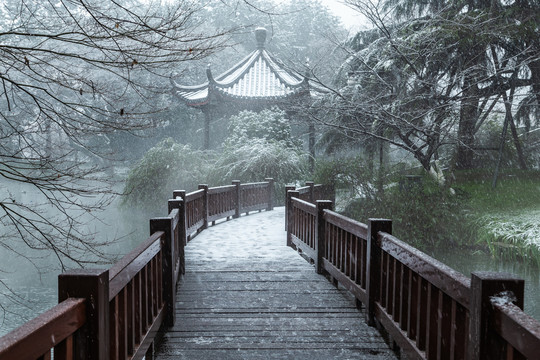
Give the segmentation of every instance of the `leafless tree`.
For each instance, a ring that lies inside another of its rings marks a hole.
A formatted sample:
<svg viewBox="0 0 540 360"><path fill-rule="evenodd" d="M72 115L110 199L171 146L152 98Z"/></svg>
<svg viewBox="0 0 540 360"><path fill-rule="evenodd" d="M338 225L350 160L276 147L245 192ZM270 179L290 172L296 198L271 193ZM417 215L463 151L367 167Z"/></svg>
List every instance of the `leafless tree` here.
<svg viewBox="0 0 540 360"><path fill-rule="evenodd" d="M80 228L81 223L109 204L113 193L109 175L105 171L108 134L120 131L135 132L156 125L160 111L167 103L169 82L166 78L183 62L201 59L227 46L228 30L209 30L199 13L203 5L196 1L122 0L64 0L52 1L8 0L0 4L0 218L1 225L0 246L32 261L25 249L46 250L53 253L62 267L99 261L101 244ZM30 200L22 200L14 187L24 183L40 195Z"/></svg>

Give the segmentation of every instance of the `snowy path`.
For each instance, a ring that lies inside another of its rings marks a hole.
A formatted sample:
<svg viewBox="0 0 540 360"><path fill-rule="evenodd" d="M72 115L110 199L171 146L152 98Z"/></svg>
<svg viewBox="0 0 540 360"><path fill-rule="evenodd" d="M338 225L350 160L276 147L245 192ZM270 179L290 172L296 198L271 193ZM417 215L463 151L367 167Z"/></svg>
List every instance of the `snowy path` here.
<svg viewBox="0 0 540 360"><path fill-rule="evenodd" d="M364 314L356 309L352 300L346 293L338 290L324 277L316 274L313 267L293 250L285 246L286 234L284 230L284 208L277 208L273 211L258 213L219 224L204 231L190 242L186 248L186 275L179 287L176 307L177 315L176 325L163 335L163 340L157 348L157 359L311 359L391 359L395 358L378 332L364 323Z"/></svg>

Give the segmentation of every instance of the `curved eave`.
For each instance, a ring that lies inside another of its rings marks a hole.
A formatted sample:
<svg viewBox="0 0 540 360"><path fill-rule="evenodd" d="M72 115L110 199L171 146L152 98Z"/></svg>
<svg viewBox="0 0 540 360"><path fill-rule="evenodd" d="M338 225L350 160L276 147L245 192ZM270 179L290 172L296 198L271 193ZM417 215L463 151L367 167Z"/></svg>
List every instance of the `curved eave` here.
<svg viewBox="0 0 540 360"><path fill-rule="evenodd" d="M282 101L303 95L309 95L309 91L304 88L297 88L284 94L279 95L265 96L245 96L232 94L224 91L222 89L216 88L216 92L218 93L221 100L226 99L245 101L268 102L278 101Z"/></svg>
<svg viewBox="0 0 540 360"><path fill-rule="evenodd" d="M303 76L285 69L283 64L264 49L257 49L245 57L238 63L230 69L214 78L210 70L207 70L208 82L194 86L186 86L180 85L171 79L175 95L188 105L195 107L207 105L215 100L220 101L227 99L238 101L245 101L266 102L283 101L301 94L321 93L319 86Z"/></svg>

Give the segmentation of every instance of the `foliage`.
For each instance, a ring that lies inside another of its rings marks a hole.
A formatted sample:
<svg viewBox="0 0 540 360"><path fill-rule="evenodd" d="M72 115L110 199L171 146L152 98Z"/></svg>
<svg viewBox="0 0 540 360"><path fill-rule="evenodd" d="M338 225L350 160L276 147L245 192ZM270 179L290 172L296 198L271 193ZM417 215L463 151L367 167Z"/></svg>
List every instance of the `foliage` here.
<svg viewBox="0 0 540 360"><path fill-rule="evenodd" d="M316 118L332 128L341 131L345 138L361 138L365 136L386 141L409 152L428 170L442 147L453 146L455 154L452 166L465 169L473 166L475 135L490 115L504 105L505 121L510 126L521 168L527 167L520 145L520 140L515 124L520 118L528 128L534 109L540 105L540 55L538 2L470 2L389 0L380 2L348 0L348 4L366 16L372 23L373 29L360 32L349 42L349 56L342 66L339 85L328 99L312 112ZM336 116L334 121L318 116L319 112L333 108ZM518 105L516 121L512 119Z"/></svg>
<svg viewBox="0 0 540 360"><path fill-rule="evenodd" d="M188 145L181 145L174 142L170 137L158 143L155 147L151 148L130 172L125 185L125 196L122 203L123 207L137 207L147 211L156 212L156 209L160 209L172 195L172 190L179 189L190 191L196 190L198 184L205 183L212 165L214 154L206 151L194 150Z"/></svg>
<svg viewBox="0 0 540 360"><path fill-rule="evenodd" d="M353 156L337 158L317 159L313 177L313 181L316 183L333 185L337 192L335 207L338 211L349 204L350 199L360 198L360 197L373 199L377 196L377 192L376 188L373 184L373 175L370 171L370 161L360 156Z"/></svg>
<svg viewBox="0 0 540 360"><path fill-rule="evenodd" d="M271 110L266 109L259 112L244 111L231 118L229 129L229 137L224 145L223 151L216 164L212 176L216 183L228 182L232 180L251 181L260 181L271 176L275 181L277 202L281 204L285 184L306 178L307 155L301 150L301 143L291 135L291 126L283 111L275 109Z"/></svg>
<svg viewBox="0 0 540 360"><path fill-rule="evenodd" d="M251 139L262 139L268 142L273 142L278 143L286 148L297 149L301 147L301 140L291 137L291 121L287 119L284 111L275 108L273 109L265 109L259 112L247 111L243 111L236 115L231 117L228 129L229 136L224 144L225 148L232 149L242 145L247 141Z"/></svg>
<svg viewBox="0 0 540 360"><path fill-rule="evenodd" d="M522 261L540 268L540 225L537 220L540 216L540 209L525 211L518 215L513 215L506 213L494 214L482 216L475 222L477 239L478 243L487 246L491 254L512 261Z"/></svg>
<svg viewBox="0 0 540 360"><path fill-rule="evenodd" d="M301 150L301 144L291 136L291 127L282 110L264 110L258 113L245 111L231 118L229 129L230 134L221 152L217 153L192 149L189 145L180 145L169 138L154 146L131 171L128 177L125 189L124 206L132 206L153 210L165 203L173 189L193 190L201 183L221 185L237 180L244 182L258 182L270 177L275 179L277 200L282 202L281 196L285 184L303 179L306 173L306 156Z"/></svg>
<svg viewBox="0 0 540 360"><path fill-rule="evenodd" d="M350 201L344 210L344 214L365 223L370 218L387 218L393 220L393 233L400 239L407 242L416 247L423 249L440 246L455 245L464 245L463 238L456 236L464 219L464 215L461 211L461 199L439 183L432 175L424 174L410 179L402 178L400 182L390 183L386 185L384 192L371 191L369 195L357 197Z"/></svg>
<svg viewBox="0 0 540 360"><path fill-rule="evenodd" d="M505 170L496 188L491 189L491 172L477 170L476 171L456 172L455 189L466 195L469 199L465 208L467 212L467 224L466 228L479 245L487 247L493 255L512 260L524 260L528 263L540 266L540 229L538 225L538 217L540 213L540 175L538 171Z"/></svg>

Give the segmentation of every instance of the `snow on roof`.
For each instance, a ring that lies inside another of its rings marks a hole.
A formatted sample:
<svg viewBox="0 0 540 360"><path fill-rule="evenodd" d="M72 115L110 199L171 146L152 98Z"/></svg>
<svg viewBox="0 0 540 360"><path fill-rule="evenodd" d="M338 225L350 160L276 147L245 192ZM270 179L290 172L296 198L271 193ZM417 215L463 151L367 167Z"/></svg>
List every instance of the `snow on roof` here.
<svg viewBox="0 0 540 360"><path fill-rule="evenodd" d="M271 100L282 100L303 93L309 93L310 88L318 89L318 86L312 86L307 78L288 70L264 48L264 44L266 36L266 29L260 28L255 30L258 48L227 71L214 78L209 68L207 70L208 82L195 86L189 86L181 85L171 79L174 94L191 106L200 106L208 104L212 94L223 100Z"/></svg>

